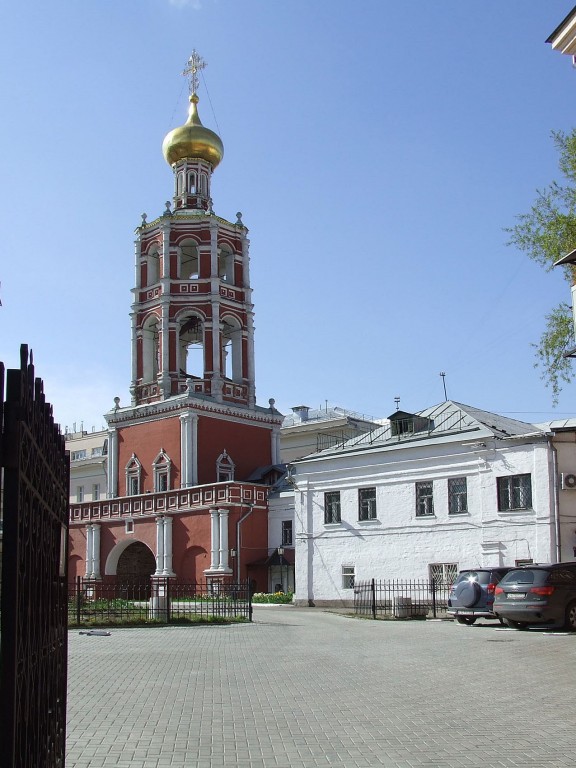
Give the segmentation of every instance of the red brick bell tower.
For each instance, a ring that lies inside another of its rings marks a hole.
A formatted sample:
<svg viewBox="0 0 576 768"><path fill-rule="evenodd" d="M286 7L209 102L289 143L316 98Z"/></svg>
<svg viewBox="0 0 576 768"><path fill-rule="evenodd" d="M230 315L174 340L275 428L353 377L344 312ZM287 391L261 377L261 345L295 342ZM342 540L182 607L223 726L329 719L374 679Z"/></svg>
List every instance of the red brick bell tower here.
<svg viewBox="0 0 576 768"><path fill-rule="evenodd" d="M135 541L149 549L156 561L156 574L191 579L229 575L235 570L243 578L260 576L248 566L267 554L267 488L249 481L257 469L279 463L279 437L282 418L271 399L267 407L256 405L252 290L250 285L248 232L238 212L234 223L214 213L211 195L212 174L224 156L223 143L217 134L202 125L198 112L198 72L205 64L194 51L184 74L190 75L190 105L187 122L169 133L164 140L163 153L174 174L174 195L160 216L149 222L144 214L135 241L136 277L132 307L132 373L130 405L117 404L105 417L108 425L107 498L96 503L72 505L71 541L78 575L115 576L125 553ZM231 548L238 552L239 565L228 560Z"/></svg>

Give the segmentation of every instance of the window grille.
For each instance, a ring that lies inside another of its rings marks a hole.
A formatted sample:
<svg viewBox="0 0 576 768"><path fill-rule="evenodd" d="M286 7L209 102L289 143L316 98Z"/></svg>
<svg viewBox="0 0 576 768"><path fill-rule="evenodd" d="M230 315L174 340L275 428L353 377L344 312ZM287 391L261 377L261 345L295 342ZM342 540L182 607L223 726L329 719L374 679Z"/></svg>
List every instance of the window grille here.
<svg viewBox="0 0 576 768"><path fill-rule="evenodd" d="M498 506L498 511L507 511L519 509L528 509L532 507L531 474L522 474L497 478Z"/></svg>
<svg viewBox="0 0 576 768"><path fill-rule="evenodd" d="M360 488L358 493L359 495L359 510L358 519L362 521L376 519L377 516L376 511L376 490L375 486L370 488Z"/></svg>
<svg viewBox="0 0 576 768"><path fill-rule="evenodd" d="M455 582L458 575L458 563L431 563L428 567L430 580L436 583L451 584Z"/></svg>
<svg viewBox="0 0 576 768"><path fill-rule="evenodd" d="M468 511L467 502L467 477L460 477L458 478L450 478L448 482L449 508L449 514L461 514Z"/></svg>
<svg viewBox="0 0 576 768"><path fill-rule="evenodd" d="M325 507L324 520L325 524L336 523L340 523L341 518L340 491L336 492L328 492L324 494L324 509Z"/></svg>
<svg viewBox="0 0 576 768"><path fill-rule="evenodd" d="M345 565L342 568L342 589L353 589L355 581L355 566Z"/></svg>
<svg viewBox="0 0 576 768"><path fill-rule="evenodd" d="M432 481L416 482L416 517L430 516L434 516L433 493L433 485Z"/></svg>

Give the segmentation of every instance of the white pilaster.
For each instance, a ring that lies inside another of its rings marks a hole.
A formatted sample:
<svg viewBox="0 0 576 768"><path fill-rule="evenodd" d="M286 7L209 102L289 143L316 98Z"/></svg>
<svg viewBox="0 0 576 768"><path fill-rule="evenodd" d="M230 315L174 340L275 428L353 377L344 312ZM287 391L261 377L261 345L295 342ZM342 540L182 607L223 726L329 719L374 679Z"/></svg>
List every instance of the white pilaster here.
<svg viewBox="0 0 576 768"><path fill-rule="evenodd" d="M229 538L228 535L228 524L229 510L221 508L218 510L219 516L219 561L218 568L221 570L229 570L228 558L229 554L228 543Z"/></svg>
<svg viewBox="0 0 576 768"><path fill-rule="evenodd" d="M272 464L276 464L280 463L280 430L278 427L274 427L271 433L271 460Z"/></svg>
<svg viewBox="0 0 576 768"><path fill-rule="evenodd" d="M93 527L91 523L86 526L86 551L85 578L92 578L93 568Z"/></svg>
<svg viewBox="0 0 576 768"><path fill-rule="evenodd" d="M156 570L154 575L159 576L164 575L164 526L165 518L161 515L156 518Z"/></svg>
<svg viewBox="0 0 576 768"><path fill-rule="evenodd" d="M172 565L172 524L173 522L172 517L168 516L164 518L163 533L163 552L164 556L163 571L163 576L174 576Z"/></svg>
<svg viewBox="0 0 576 768"><path fill-rule="evenodd" d="M92 540L92 578L99 579L101 578L100 565L100 538L101 528L100 524L93 524L92 527L93 531Z"/></svg>
<svg viewBox="0 0 576 768"><path fill-rule="evenodd" d="M197 484L197 434L198 416L190 412L187 412L180 415L181 436L181 488L188 488Z"/></svg>
<svg viewBox="0 0 576 768"><path fill-rule="evenodd" d="M219 552L219 542L220 538L219 525L219 515L217 509L210 509L211 523L211 557L210 570L215 570L218 568Z"/></svg>
<svg viewBox="0 0 576 768"><path fill-rule="evenodd" d="M108 428L108 444L107 467L107 494L108 498L115 498L118 494L118 434L115 427Z"/></svg>

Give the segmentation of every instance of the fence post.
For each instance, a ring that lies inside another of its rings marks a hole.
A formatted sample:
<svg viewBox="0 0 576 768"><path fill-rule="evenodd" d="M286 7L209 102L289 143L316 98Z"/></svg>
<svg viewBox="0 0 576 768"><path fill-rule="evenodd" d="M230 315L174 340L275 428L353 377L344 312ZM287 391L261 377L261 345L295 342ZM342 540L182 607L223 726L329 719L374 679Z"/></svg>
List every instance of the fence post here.
<svg viewBox="0 0 576 768"><path fill-rule="evenodd" d="M249 621L252 622L253 609L252 604L252 587L250 581L251 580L248 580L246 586L248 593L249 607L248 605L249 610L248 613Z"/></svg>
<svg viewBox="0 0 576 768"><path fill-rule="evenodd" d="M436 583L434 578L432 578L431 581L432 600L433 618L436 618Z"/></svg>
<svg viewBox="0 0 576 768"><path fill-rule="evenodd" d="M77 575L77 584L76 607L76 612L77 624L80 625L81 617L81 576Z"/></svg>
<svg viewBox="0 0 576 768"><path fill-rule="evenodd" d="M171 599L170 578L166 576L166 623L169 624L171 623Z"/></svg>
<svg viewBox="0 0 576 768"><path fill-rule="evenodd" d="M375 621L376 617L376 608L375 585L375 579L371 579L371 601L372 617Z"/></svg>

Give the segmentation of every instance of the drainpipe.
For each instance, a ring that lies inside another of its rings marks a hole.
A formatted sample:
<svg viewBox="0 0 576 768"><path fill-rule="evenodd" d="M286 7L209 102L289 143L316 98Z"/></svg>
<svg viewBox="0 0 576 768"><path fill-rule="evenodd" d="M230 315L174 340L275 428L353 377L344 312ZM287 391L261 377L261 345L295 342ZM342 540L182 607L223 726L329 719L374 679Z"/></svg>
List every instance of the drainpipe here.
<svg viewBox="0 0 576 768"><path fill-rule="evenodd" d="M248 512L239 519L236 524L236 536L237 556L237 560L236 564L237 568L237 583L240 583L241 555L241 524L249 517L252 512L254 508L254 503L249 503L246 505L248 508Z"/></svg>
<svg viewBox="0 0 576 768"><path fill-rule="evenodd" d="M553 437L549 437L548 440L551 450L552 456L552 463L553 481L552 485L553 489L553 508L555 533L556 547L556 562L561 562L561 534L559 508L558 474L558 461L557 450L553 442Z"/></svg>

